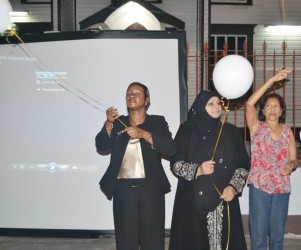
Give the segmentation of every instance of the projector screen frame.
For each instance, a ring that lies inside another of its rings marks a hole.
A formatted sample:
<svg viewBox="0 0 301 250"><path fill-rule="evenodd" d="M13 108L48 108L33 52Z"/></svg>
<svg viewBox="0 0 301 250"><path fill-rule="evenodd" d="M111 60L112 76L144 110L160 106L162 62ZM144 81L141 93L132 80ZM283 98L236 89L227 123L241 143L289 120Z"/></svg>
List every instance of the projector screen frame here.
<svg viewBox="0 0 301 250"><path fill-rule="evenodd" d="M188 104L188 94L186 70L186 33L183 31L95 31L79 31L75 32L58 32L42 34L38 34L24 35L21 40L25 43L47 42L56 41L75 40L88 39L177 39L178 43L179 87L180 119L180 123L184 122L187 118ZM114 234L114 231L110 230L84 230L64 229L20 228L0 228L0 235L7 236L35 236L68 237L99 237L99 235L103 235ZM9 42L13 44L22 43L15 37L0 37L0 46ZM166 234L168 234L170 230L166 229Z"/></svg>

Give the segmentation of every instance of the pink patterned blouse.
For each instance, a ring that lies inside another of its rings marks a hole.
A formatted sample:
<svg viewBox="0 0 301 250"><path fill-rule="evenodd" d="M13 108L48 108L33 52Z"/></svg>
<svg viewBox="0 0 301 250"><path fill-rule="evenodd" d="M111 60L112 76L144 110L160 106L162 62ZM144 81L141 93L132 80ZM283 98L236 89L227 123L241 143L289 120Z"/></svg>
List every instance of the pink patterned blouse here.
<svg viewBox="0 0 301 250"><path fill-rule="evenodd" d="M280 173L289 159L289 151L290 129L289 125L283 124L282 132L279 140L275 140L271 138L269 128L267 124L261 121L256 133L251 137L251 155L252 161L250 173L248 179L248 184L253 184L257 189L261 190L270 194L289 193L291 192L290 175L284 176Z"/></svg>

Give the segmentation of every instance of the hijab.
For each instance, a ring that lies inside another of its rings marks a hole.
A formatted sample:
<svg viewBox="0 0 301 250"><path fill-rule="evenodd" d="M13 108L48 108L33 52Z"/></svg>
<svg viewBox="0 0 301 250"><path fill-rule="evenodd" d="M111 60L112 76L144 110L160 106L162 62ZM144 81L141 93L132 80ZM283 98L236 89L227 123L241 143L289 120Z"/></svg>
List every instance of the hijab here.
<svg viewBox="0 0 301 250"><path fill-rule="evenodd" d="M202 91L196 98L189 111L187 120L188 122L193 124L200 129L202 129L206 131L210 131L216 128L220 127L220 118L214 118L209 115L205 108L209 100L213 97L219 97L216 91L210 91L206 90L208 91Z"/></svg>
<svg viewBox="0 0 301 250"><path fill-rule="evenodd" d="M205 108L209 100L213 97L219 97L216 91L202 91L196 98L188 113L187 126L190 136L189 157L189 161L196 162L202 162L211 159L220 129L221 125L220 118L215 118L211 117Z"/></svg>

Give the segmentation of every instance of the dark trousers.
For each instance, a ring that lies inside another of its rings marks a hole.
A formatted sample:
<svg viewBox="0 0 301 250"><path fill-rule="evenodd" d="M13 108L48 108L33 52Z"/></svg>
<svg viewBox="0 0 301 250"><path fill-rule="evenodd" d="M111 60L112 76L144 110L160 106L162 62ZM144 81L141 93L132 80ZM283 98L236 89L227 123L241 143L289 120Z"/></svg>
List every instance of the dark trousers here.
<svg viewBox="0 0 301 250"><path fill-rule="evenodd" d="M113 203L114 223L115 227L116 247L117 250L164 250L165 201L164 194L155 187L153 187L145 180L137 180L121 179L117 181L115 189Z"/></svg>

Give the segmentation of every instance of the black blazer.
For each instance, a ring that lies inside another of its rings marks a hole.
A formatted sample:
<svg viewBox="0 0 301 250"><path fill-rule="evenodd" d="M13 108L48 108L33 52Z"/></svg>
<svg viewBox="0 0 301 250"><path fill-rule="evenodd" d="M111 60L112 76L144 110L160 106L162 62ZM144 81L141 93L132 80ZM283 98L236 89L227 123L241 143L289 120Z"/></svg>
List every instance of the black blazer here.
<svg viewBox="0 0 301 250"><path fill-rule="evenodd" d="M150 183L152 183L155 188L159 188L164 193L170 192L170 184L163 168L161 160L162 156L172 156L176 151L176 144L172 138L172 134L169 130L168 125L163 116L151 115L147 115L143 124L139 125L139 127L151 133L153 141L153 146L143 139L140 139L141 147L145 170L146 179ZM101 154L111 154L110 163L104 175L100 181L100 188L110 201L113 197L115 185L119 171L127 145L130 138L126 132L118 136L118 132L122 131L125 127L117 120L116 120L112 129L110 138L108 135L104 126L98 134L95 139L97 151ZM130 126L129 120L129 116L122 116L118 119L128 126Z"/></svg>

